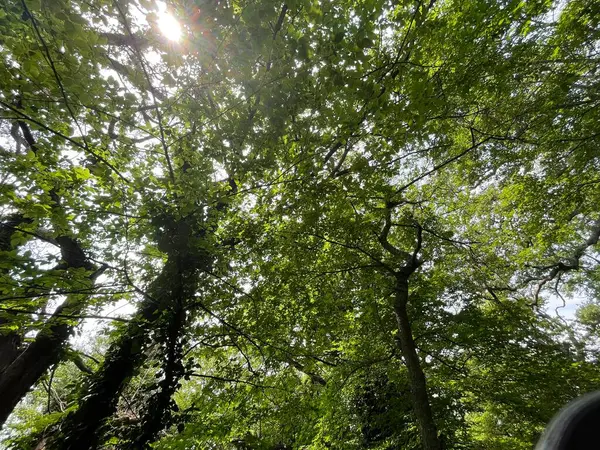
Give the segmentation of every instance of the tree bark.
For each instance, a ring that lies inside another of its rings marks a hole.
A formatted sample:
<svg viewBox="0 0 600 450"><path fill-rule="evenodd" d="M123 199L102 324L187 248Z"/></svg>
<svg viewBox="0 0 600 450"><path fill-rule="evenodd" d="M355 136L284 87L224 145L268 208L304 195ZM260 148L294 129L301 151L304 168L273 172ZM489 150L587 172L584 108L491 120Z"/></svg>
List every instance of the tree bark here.
<svg viewBox="0 0 600 450"><path fill-rule="evenodd" d="M185 257L176 252L170 255L161 273L151 284L138 312L125 331L109 348L104 361L97 373L93 376L78 409L69 415L62 424L60 433L49 444L48 449L73 450L86 450L96 448L101 437L101 429L106 419L115 412L121 391L127 382L146 359L145 349L151 338L150 331L156 328L159 322L164 320L163 314L175 303L184 303L185 299L192 298L197 288L198 276L198 268L210 263L210 259Z"/></svg>
<svg viewBox="0 0 600 450"><path fill-rule="evenodd" d="M13 313L4 312L0 311L0 377L11 363L18 355L21 343L21 333L13 331L2 330L3 325L12 323L11 317ZM12 250L11 239L15 231L15 228L29 221L22 214L14 214L3 218L0 224L0 252L8 252ZM2 273L8 273L8 269L3 269ZM3 422L0 419L0 424Z"/></svg>
<svg viewBox="0 0 600 450"><path fill-rule="evenodd" d="M408 371L412 405L419 431L422 446L424 450L441 450L442 446L438 436L437 429L433 417L426 385L426 379L417 353L407 309L409 295L408 278L399 277L396 284L396 294L394 304L394 312L397 320L398 328L399 345Z"/></svg>
<svg viewBox="0 0 600 450"><path fill-rule="evenodd" d="M86 306L87 295L70 294L43 326L32 343L23 349L15 348L13 353L1 356L7 358L6 365L0 373L0 425L4 424L8 417L19 402L51 366L59 362L62 355L63 349L74 327L74 321L62 316L67 315L78 316ZM84 268L90 270L96 269L87 259L77 240L67 236L61 236L56 239L61 249L62 260L59 269L78 268ZM85 287L92 287L95 279L103 272L103 268L94 272L87 278L83 280ZM0 342L4 347L9 336L4 336Z"/></svg>
<svg viewBox="0 0 600 450"><path fill-rule="evenodd" d="M68 340L74 325L73 320L62 317L61 315L79 315L87 302L79 295L71 295L55 312L53 316L46 322L32 343L28 346L13 360L0 375L0 424L3 424L19 402L50 367L60 361L65 344Z"/></svg>
<svg viewBox="0 0 600 450"><path fill-rule="evenodd" d="M167 329L164 338L166 344L163 365L164 377L158 384L158 391L148 401L148 407L141 421L141 426L139 430L135 430L136 434L132 448L143 450L148 449L150 443L154 442L161 431L171 425L173 417L172 413L174 402L172 398L179 387L179 382L184 374L184 368L181 360L183 352L181 337L186 321L186 311L182 302L178 301L168 312L169 317Z"/></svg>
<svg viewBox="0 0 600 450"><path fill-rule="evenodd" d="M19 402L50 366L59 361L62 351L62 345L67 339L70 333L71 325L67 324L63 318L57 319L62 322L41 331L34 342L25 349L3 372L0 379L0 423L4 423Z"/></svg>
<svg viewBox="0 0 600 450"><path fill-rule="evenodd" d="M3 377L4 372L16 358L18 356L21 339L19 334L14 332L2 332L0 335L0 378ZM11 322L9 320L0 317L0 326ZM2 423L2 419L0 417L0 423Z"/></svg>
<svg viewBox="0 0 600 450"><path fill-rule="evenodd" d="M22 344L21 330L0 333L0 427L4 423L16 405L36 383L49 367L59 362L63 352L63 348L73 330L74 322L59 315L80 315L87 303L84 295L71 294L48 320L44 324L33 342L27 346ZM60 225L54 224L58 235L54 243L60 247L62 260L53 270L66 270L70 268L82 268L94 272L83 281L86 287L92 287L95 280L106 268L97 269L88 259L78 241ZM11 240L14 233L22 224L33 223L31 219L19 212L3 218L0 224L0 251L13 251ZM34 137L27 123L17 120L18 126L28 147L34 154L38 154L38 148ZM61 207L61 200L55 189L51 189L49 195L53 203L52 209L56 213L64 215L64 211ZM13 322L12 317L16 313L9 313L0 318L0 325ZM11 135L19 142L17 130ZM16 104L21 108L21 101L19 97Z"/></svg>

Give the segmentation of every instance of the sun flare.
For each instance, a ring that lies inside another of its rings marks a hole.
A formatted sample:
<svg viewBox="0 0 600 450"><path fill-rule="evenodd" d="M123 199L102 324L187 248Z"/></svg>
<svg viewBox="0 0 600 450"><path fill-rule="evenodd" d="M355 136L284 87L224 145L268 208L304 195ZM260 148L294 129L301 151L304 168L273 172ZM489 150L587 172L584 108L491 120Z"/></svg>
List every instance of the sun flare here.
<svg viewBox="0 0 600 450"><path fill-rule="evenodd" d="M162 34L168 39L172 41L179 41L181 37L182 33L182 29L179 23L172 15L168 13L163 11L160 15L158 21L158 26Z"/></svg>

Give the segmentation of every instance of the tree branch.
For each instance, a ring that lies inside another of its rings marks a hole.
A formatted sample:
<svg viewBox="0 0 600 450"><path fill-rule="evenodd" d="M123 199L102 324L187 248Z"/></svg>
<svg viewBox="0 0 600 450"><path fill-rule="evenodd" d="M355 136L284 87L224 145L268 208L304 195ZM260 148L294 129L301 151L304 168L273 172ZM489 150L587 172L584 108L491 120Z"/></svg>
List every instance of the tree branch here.
<svg viewBox="0 0 600 450"><path fill-rule="evenodd" d="M308 233L308 235L316 237L330 243L349 249L358 251L363 254L370 258L371 260L375 262L377 266L392 274L395 274L395 271L390 267L375 257L365 250L358 246L355 246L336 241L317 234L312 233Z"/></svg>
<svg viewBox="0 0 600 450"><path fill-rule="evenodd" d="M254 387L268 389L282 389L275 386L263 385L251 382L252 381L223 377L204 374L193 373L189 373L188 376L193 377L210 379L223 382L240 383L249 385Z"/></svg>
<svg viewBox="0 0 600 450"><path fill-rule="evenodd" d="M116 317L110 317L99 315L76 315L57 313L50 313L42 311L34 310L29 310L13 308L0 307L0 310L10 312L16 314L31 314L43 316L48 316L82 320L85 319L112 320L126 323L132 321L124 318Z"/></svg>
<svg viewBox="0 0 600 450"><path fill-rule="evenodd" d="M34 124L43 129L59 137L90 154L99 161L103 163L119 176L124 181L129 184L130 182L127 178L118 171L115 166L110 163L103 157L90 149L90 148L74 139L58 131L53 129L39 121L29 116L23 112L4 101L0 100L0 104L6 108L19 115L22 119Z"/></svg>
<svg viewBox="0 0 600 450"><path fill-rule="evenodd" d="M393 256L400 257L406 261L410 258L410 254L393 246L388 240L388 236L391 229L392 224L391 211L391 207L388 205L386 208L385 222L380 234L378 235L378 239L381 245Z"/></svg>
<svg viewBox="0 0 600 450"><path fill-rule="evenodd" d="M396 192L396 195L404 191L421 180L436 172L441 169L455 161L461 158L470 152L476 149L491 139L492 138L488 137L464 150L458 154L435 166L431 169L420 175L408 183L399 188Z"/></svg>
<svg viewBox="0 0 600 450"><path fill-rule="evenodd" d="M166 142L163 124L163 120L161 111L157 103L152 83L150 77L146 68L145 61L141 52L133 41L132 46L140 62L141 67L149 87L158 121L159 130L161 143L167 164L170 179L173 185L175 185L175 177L173 168ZM119 5L118 1L114 1L115 6L122 18L125 27L129 35L133 38L135 37L124 13Z"/></svg>

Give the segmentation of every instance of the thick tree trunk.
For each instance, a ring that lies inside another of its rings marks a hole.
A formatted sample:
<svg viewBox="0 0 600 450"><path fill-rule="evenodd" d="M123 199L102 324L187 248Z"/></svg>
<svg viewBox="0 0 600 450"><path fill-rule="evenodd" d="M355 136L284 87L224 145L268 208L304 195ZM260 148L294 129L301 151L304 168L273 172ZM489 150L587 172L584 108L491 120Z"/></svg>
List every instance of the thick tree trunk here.
<svg viewBox="0 0 600 450"><path fill-rule="evenodd" d="M183 352L181 340L181 336L186 322L186 313L183 303L179 302L170 308L168 326L164 337L165 344L162 368L164 372L164 377L158 384L159 390L149 399L147 408L141 421L141 428L135 431L137 435L134 439L133 449L145 450L149 448L149 444L155 441L160 432L172 424L172 417L173 397L179 386L179 382L184 374L184 368L181 361Z"/></svg>
<svg viewBox="0 0 600 450"><path fill-rule="evenodd" d="M10 332L0 332L0 379L2 379L3 373L15 359L18 356L21 339L18 333ZM0 329L3 325L11 323L10 321L0 317ZM1 418L0 423L2 423Z"/></svg>
<svg viewBox="0 0 600 450"><path fill-rule="evenodd" d="M62 350L62 344L68 337L71 326L64 324L50 327L47 332L41 331L34 342L13 361L0 376L0 423L3 424L16 406L29 390L47 370L52 365L59 361Z"/></svg>
<svg viewBox="0 0 600 450"><path fill-rule="evenodd" d="M103 364L97 373L93 376L89 391L77 410L68 417L61 428L65 434L52 442L49 448L60 449L83 449L96 448L99 436L98 431L105 419L109 417L115 410L120 393L124 385L133 375L143 360L143 349L149 337L142 317L143 313L138 315L119 339L110 346ZM144 306L145 311L151 315L154 312L158 313L158 306L154 309L147 299ZM160 314L154 314L157 318Z"/></svg>
<svg viewBox="0 0 600 450"><path fill-rule="evenodd" d="M0 377L14 359L18 356L21 343L21 336L19 332L11 331L3 328L10 324L12 313L0 311ZM0 252L9 252L12 248L11 239L17 227L26 222L31 221L20 214L15 214L2 218L0 225ZM8 273L8 270L3 270L3 273ZM0 424L3 423L0 419Z"/></svg>
<svg viewBox="0 0 600 450"><path fill-rule="evenodd" d="M0 426L4 423L15 407L46 371L53 365L60 361L64 346L68 339L74 326L73 320L63 317L67 315L78 316L86 306L87 295L71 294L47 321L39 332L34 341L22 350L13 346L14 353L1 356L6 359L4 370L0 373ZM62 261L60 269L76 268L95 269L93 265L89 262L77 241L67 236L59 236L56 240L61 249ZM94 271L92 275L82 281L86 287L92 288L95 279L102 273L104 269ZM3 348L8 345L8 339L11 335L5 335L0 342Z"/></svg>
<svg viewBox="0 0 600 450"><path fill-rule="evenodd" d="M109 348L102 366L92 378L78 409L67 417L61 427L61 432L47 448L65 450L86 450L96 448L100 438L100 431L106 419L114 413L122 390L126 383L143 363L146 357L145 351L151 337L150 330L157 328L157 323L165 320L164 315L171 305L184 302L185 298L192 298L196 289L198 280L198 261L184 260L178 255L171 255L167 261L161 273L151 284L138 312L126 330Z"/></svg>
<svg viewBox="0 0 600 450"><path fill-rule="evenodd" d="M72 295L57 309L55 313L45 324L31 344L16 357L0 375L0 424L3 424L19 402L51 366L59 362L62 355L64 344L68 339L73 328L73 320L62 317L62 315L79 315L87 302L78 295Z"/></svg>
<svg viewBox="0 0 600 450"><path fill-rule="evenodd" d="M437 432L437 428L434 421L427 391L425 376L417 353L407 309L409 293L408 286L408 280L400 278L396 284L396 295L394 305L394 310L398 326L400 348L408 371L412 404L420 435L423 450L438 450L442 448Z"/></svg>
<svg viewBox="0 0 600 450"><path fill-rule="evenodd" d="M181 362L171 358L181 350L178 338L186 318L185 311L197 291L201 272L211 272L214 256L207 249L208 243L204 241L207 234L214 232L218 222L216 215L227 208L227 203L218 202L214 208L209 209L206 222L210 224L208 228L193 215L178 220L166 214L154 216L153 222L157 225L157 244L159 249L167 254L167 260L160 274L150 285L136 315L127 328L109 347L104 361L96 374L92 376L78 409L70 414L61 424L60 434L53 437L47 449L66 450L89 450L97 447L102 435L102 428L106 420L115 412L121 392L126 384L147 358L146 348L152 339L158 336L151 331L157 331L162 325L174 332L169 338L172 352L167 356L166 367L170 377L176 384L182 371L176 366ZM165 426L154 421L156 416L164 417L172 395L178 387L174 386L162 386L157 398L158 414L150 419L155 426ZM145 427L132 441L145 445L158 433ZM237 186L231 178L229 184L233 193L237 192Z"/></svg>

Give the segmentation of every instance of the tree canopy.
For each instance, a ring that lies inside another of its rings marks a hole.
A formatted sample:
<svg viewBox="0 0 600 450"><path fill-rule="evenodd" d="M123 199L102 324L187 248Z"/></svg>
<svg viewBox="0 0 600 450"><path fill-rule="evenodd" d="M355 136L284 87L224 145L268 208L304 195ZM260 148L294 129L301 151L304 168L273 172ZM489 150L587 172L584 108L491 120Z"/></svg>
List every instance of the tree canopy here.
<svg viewBox="0 0 600 450"><path fill-rule="evenodd" d="M0 0L0 419L5 449L382 449L529 449L563 403L598 387L600 328L600 207L600 7L595 0L285 0Z"/></svg>

